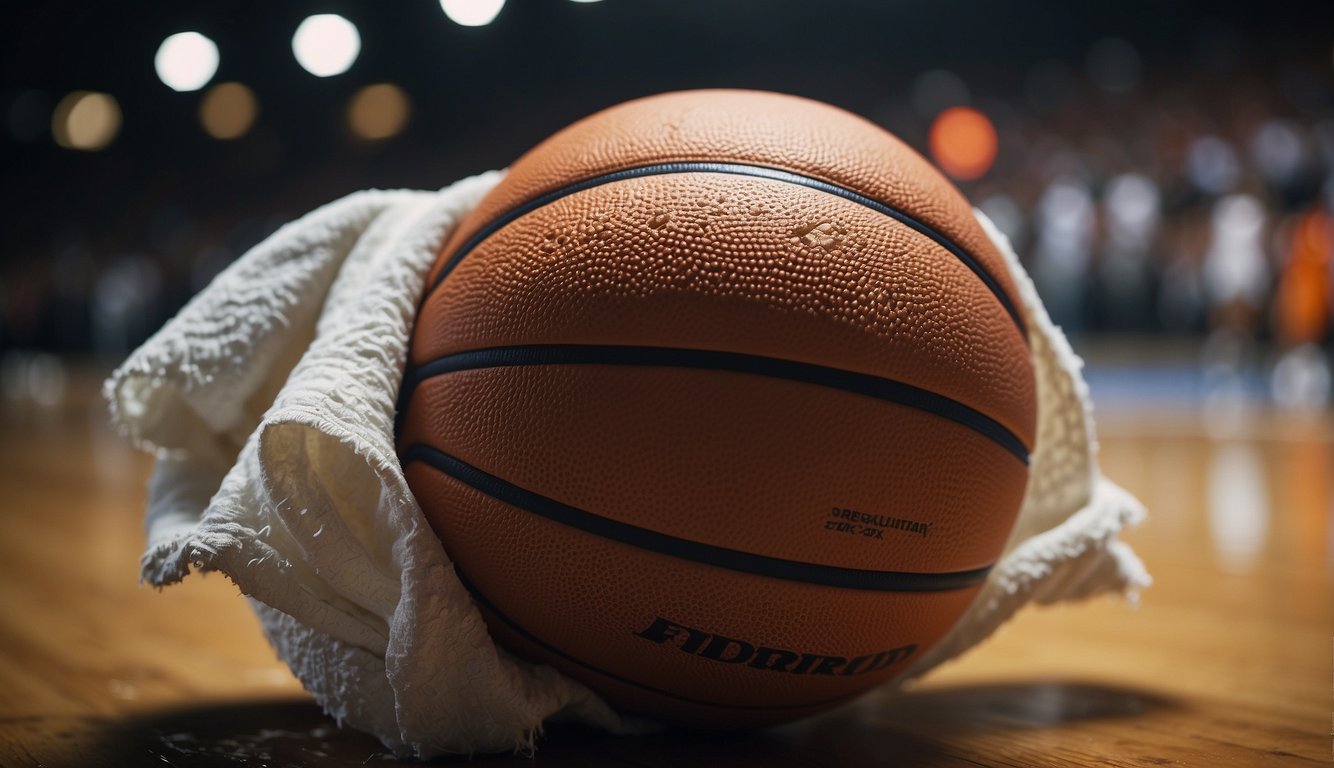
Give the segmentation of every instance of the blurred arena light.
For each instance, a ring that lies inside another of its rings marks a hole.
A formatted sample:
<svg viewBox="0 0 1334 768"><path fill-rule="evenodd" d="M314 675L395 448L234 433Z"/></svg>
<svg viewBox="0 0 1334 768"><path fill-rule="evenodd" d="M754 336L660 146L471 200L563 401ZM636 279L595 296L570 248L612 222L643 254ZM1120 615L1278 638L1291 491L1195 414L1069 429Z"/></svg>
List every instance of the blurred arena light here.
<svg viewBox="0 0 1334 768"><path fill-rule="evenodd" d="M1196 187L1205 192L1216 195L1230 192L1236 184L1241 173L1240 163L1235 151L1224 139L1213 135L1205 135L1193 141L1187 152L1187 176Z"/></svg>
<svg viewBox="0 0 1334 768"><path fill-rule="evenodd" d="M212 137L221 140L232 140L245 135L252 128L258 113L258 102L251 89L238 82L225 82L215 86L207 92L199 107L199 119L205 130Z"/></svg>
<svg viewBox="0 0 1334 768"><path fill-rule="evenodd" d="M1035 237L1032 252L1032 276L1054 322L1070 331L1077 332L1083 328L1086 297L1087 276L1092 258L1096 234L1097 212L1090 190L1078 176L1064 175L1056 178L1046 187L1038 201L1034 216Z"/></svg>
<svg viewBox="0 0 1334 768"><path fill-rule="evenodd" d="M154 60L156 72L163 83L177 92L195 91L207 84L218 70L219 54L216 44L209 38L197 32L190 31L170 35L160 45Z"/></svg>
<svg viewBox="0 0 1334 768"><path fill-rule="evenodd" d="M999 191L987 197L977 206L985 214L1000 231L1014 243L1018 243L1025 233L1025 213L1012 196Z"/></svg>
<svg viewBox="0 0 1334 768"><path fill-rule="evenodd" d="M931 154L939 166L956 179L973 180L980 178L992 167L997 155L997 134L990 120L978 110L967 107L958 106L947 109L939 114L930 128L928 142Z"/></svg>
<svg viewBox="0 0 1334 768"><path fill-rule="evenodd" d="M380 83L363 87L354 95L349 103L347 115L349 126L354 134L360 138L373 141L389 138L401 132L408 121L411 109L407 95L399 86L389 83Z"/></svg>
<svg viewBox="0 0 1334 768"><path fill-rule="evenodd" d="M572 2L580 3L585 4L589 4L599 2L602 0L572 0Z"/></svg>
<svg viewBox="0 0 1334 768"><path fill-rule="evenodd" d="M1047 186L1038 202L1036 214L1036 224L1039 230L1039 240L1036 257L1038 261L1052 260L1075 274L1082 271L1091 255L1091 247L1096 225L1096 210L1089 190L1077 177L1059 177Z"/></svg>
<svg viewBox="0 0 1334 768"><path fill-rule="evenodd" d="M1260 307L1267 293L1270 275L1264 243L1266 212L1262 201L1250 193L1238 193L1223 197L1214 203L1210 216L1210 242L1204 257L1203 276L1210 298L1215 305L1242 302L1251 307Z"/></svg>
<svg viewBox="0 0 1334 768"><path fill-rule="evenodd" d="M1271 183L1282 184L1288 182L1300 172L1304 159L1305 149L1302 138L1293 124L1285 120L1271 119L1262 124L1252 139L1250 149L1252 162Z"/></svg>
<svg viewBox="0 0 1334 768"><path fill-rule="evenodd" d="M319 77L329 77L345 73L358 57L361 46L360 36L355 25L341 16L334 14L317 14L304 19L294 33L292 44L294 54L299 64L310 73Z"/></svg>
<svg viewBox="0 0 1334 768"><path fill-rule="evenodd" d="M440 0L440 6L447 17L452 21L462 26L473 27L484 26L491 23L497 16L505 4L505 0Z"/></svg>
<svg viewBox="0 0 1334 768"><path fill-rule="evenodd" d="M1318 205L1314 205L1285 225L1286 236L1280 235L1280 241L1286 241L1281 257L1280 274L1272 305L1274 327L1278 338L1285 346L1318 345L1324 339L1334 308L1334 284L1330 283L1331 267L1334 262L1334 218Z"/></svg>
<svg viewBox="0 0 1334 768"><path fill-rule="evenodd" d="M76 91L69 94L57 105L52 118L51 128L54 139L62 147L91 151L100 150L112 142L120 130L122 117L120 108L115 98L107 93Z"/></svg>
<svg viewBox="0 0 1334 768"><path fill-rule="evenodd" d="M1142 174L1131 172L1114 177L1105 187L1104 198L1106 235L1113 245L1123 249L1143 250L1150 247L1160 218L1161 196L1158 187L1152 179Z"/></svg>
<svg viewBox="0 0 1334 768"><path fill-rule="evenodd" d="M1275 403L1282 408L1317 411L1328 405L1331 389L1331 373L1328 362L1318 345L1309 342L1286 352L1280 358L1272 371L1270 384Z"/></svg>

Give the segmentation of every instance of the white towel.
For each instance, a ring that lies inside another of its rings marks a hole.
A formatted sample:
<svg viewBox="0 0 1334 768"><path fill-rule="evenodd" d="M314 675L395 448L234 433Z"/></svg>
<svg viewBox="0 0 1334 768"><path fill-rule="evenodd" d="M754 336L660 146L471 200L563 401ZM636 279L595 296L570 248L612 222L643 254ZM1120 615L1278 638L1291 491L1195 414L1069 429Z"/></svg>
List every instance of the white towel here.
<svg viewBox="0 0 1334 768"><path fill-rule="evenodd" d="M142 578L155 586L176 583L194 570L224 572L248 597L276 651L324 709L340 722L373 733L400 756L530 749L543 721L558 716L621 732L649 729L653 724L620 715L587 688L550 668L515 658L496 646L409 491L393 447L393 414L417 298L443 241L456 223L502 176L493 171L436 191L370 191L352 194L287 225L232 264L116 371L105 387L115 424L158 459L150 487ZM984 226L1005 253L1026 305L1039 391L1039 434L1023 509L1005 552L967 616L898 682L911 679L980 642L1029 601L1048 603L1108 592L1131 594L1150 583L1142 564L1116 534L1145 515L1138 501L1099 474L1087 391L1077 358L1058 329L1052 325L1006 239L979 213Z"/></svg>

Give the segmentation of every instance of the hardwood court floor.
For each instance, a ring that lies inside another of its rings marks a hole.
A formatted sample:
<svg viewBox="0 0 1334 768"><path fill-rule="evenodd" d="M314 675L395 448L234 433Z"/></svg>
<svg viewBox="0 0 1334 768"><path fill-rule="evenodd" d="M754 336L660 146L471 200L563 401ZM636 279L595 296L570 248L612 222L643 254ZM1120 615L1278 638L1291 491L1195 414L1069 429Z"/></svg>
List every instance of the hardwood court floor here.
<svg viewBox="0 0 1334 768"><path fill-rule="evenodd" d="M518 764L648 766L712 765L1217 766L1326 765L1330 763L1334 636L1334 430L1328 417L1260 415L1230 426L1192 414L1121 412L1100 416L1104 469L1149 504L1152 519L1128 537L1157 580L1135 609L1118 600L1028 610L981 648L939 671L904 696L872 695L835 713L782 728L743 734L667 733L621 739L572 727L551 727L534 760L504 756L476 758L482 767ZM107 432L95 392L96 376L75 376L65 405L49 408L13 401L0 404L0 766L382 765L392 759L371 737L340 730L319 712L266 645L244 600L223 576L197 577L160 592L137 585L144 483L150 464Z"/></svg>

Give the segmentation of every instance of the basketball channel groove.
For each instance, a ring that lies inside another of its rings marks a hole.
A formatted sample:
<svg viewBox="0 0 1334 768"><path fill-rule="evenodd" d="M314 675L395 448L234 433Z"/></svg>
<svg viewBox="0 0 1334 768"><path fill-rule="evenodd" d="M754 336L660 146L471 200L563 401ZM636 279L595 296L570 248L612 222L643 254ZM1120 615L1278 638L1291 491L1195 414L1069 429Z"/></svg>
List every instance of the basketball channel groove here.
<svg viewBox="0 0 1334 768"><path fill-rule="evenodd" d="M760 576L839 588L897 592L924 592L958 590L974 586L986 578L992 566L964 571L929 573L855 569L776 558L680 538L606 517L565 504L557 500L518 486L434 447L415 443L403 453L402 462L405 469L414 462L421 462L484 494L532 514L611 540L673 557Z"/></svg>
<svg viewBox="0 0 1334 768"><path fill-rule="evenodd" d="M441 357L411 369L405 375L400 396L399 416L405 413L414 391L424 380L453 372L486 368L537 365L607 365L658 366L735 372L801 382L838 389L914 408L958 423L993 441L1025 465L1030 460L1027 448L1017 435L995 420L964 404L940 394L895 380L858 372L778 358L712 350L614 345L579 345L572 344L499 347L457 353Z"/></svg>
<svg viewBox="0 0 1334 768"><path fill-rule="evenodd" d="M1021 314L997 281L972 254L935 228L908 213L850 189L821 179L771 167L728 162L681 161L655 164L620 170L578 181L534 198L500 215L478 230L458 247L427 288L421 303L422 307L452 270L473 250L494 233L525 215L567 196L610 183L651 176L692 173L713 173L737 175L788 183L816 190L848 200L896 220L932 240L952 254L981 280L1001 305L1027 344L1027 332Z"/></svg>

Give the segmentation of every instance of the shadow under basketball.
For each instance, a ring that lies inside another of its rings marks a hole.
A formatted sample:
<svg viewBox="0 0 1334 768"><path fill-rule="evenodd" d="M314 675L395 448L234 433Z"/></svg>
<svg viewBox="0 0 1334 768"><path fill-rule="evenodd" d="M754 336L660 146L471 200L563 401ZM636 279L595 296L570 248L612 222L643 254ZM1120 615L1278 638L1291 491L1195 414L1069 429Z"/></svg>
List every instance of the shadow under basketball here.
<svg viewBox="0 0 1334 768"><path fill-rule="evenodd" d="M546 729L535 756L478 755L469 760L482 765L678 766L683 765L776 766L873 765L925 766L955 764L968 752L958 747L982 733L1058 727L1085 721L1128 718L1181 707L1177 702L1147 692L1080 681L1050 681L1008 684L956 686L904 694L874 694L832 712L785 726L751 731L705 731L674 728L643 736L617 737L583 726L554 725ZM45 766L310 766L365 766L395 761L374 737L339 727L310 700L248 702L154 713L118 721L84 720L61 725L64 748L58 756L34 755ZM461 757L431 761L442 765L469 761Z"/></svg>
<svg viewBox="0 0 1334 768"><path fill-rule="evenodd" d="M673 729L646 736L611 739L584 727L549 727L537 753L537 762L548 765L667 766L692 765L745 766L832 766L859 765L931 766L975 763L965 758L972 750L958 748L985 732L1003 733L1019 729L1045 729L1088 721L1129 718L1181 707L1180 703L1153 693L1083 681L1048 681L1022 683L955 686L910 693L874 693L828 713L787 725L762 730L726 732Z"/></svg>

